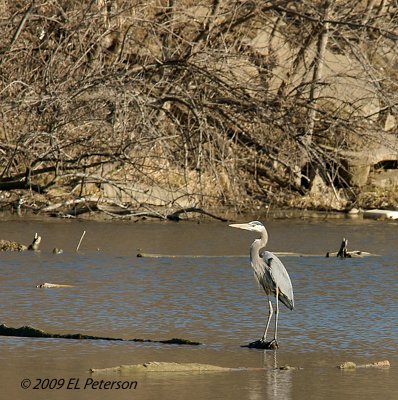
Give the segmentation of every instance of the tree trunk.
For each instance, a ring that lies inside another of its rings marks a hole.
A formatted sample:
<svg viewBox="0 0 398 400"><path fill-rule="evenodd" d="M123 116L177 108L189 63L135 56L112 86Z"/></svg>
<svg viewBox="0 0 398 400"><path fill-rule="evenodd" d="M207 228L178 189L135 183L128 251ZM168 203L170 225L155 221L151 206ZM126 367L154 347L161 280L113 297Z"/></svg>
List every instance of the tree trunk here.
<svg viewBox="0 0 398 400"><path fill-rule="evenodd" d="M317 110L316 105L320 90L319 88L323 75L324 60L329 36L329 28L330 24L328 21L330 13L334 3L334 1L326 0L323 5L324 10L323 17L320 23L321 28L317 44L316 54L314 63L313 76L310 89L309 98L309 104L308 125L306 131L305 142L308 146L312 142L312 138L314 131L315 123L317 115Z"/></svg>

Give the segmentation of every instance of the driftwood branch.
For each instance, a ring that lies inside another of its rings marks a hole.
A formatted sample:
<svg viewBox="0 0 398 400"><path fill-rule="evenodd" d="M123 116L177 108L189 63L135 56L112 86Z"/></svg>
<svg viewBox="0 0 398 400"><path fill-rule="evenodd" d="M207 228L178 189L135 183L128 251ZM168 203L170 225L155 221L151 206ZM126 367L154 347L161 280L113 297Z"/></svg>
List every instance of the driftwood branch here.
<svg viewBox="0 0 398 400"><path fill-rule="evenodd" d="M181 220L180 214L197 213L202 214L221 221L225 222L228 220L224 218L211 213L206 211L201 208L193 207L187 207L189 208L184 208L176 211L171 214L168 214L166 218L173 221L177 221Z"/></svg>
<svg viewBox="0 0 398 400"><path fill-rule="evenodd" d="M81 236L76 249L76 252L78 252L83 239L86 233L86 231L84 230Z"/></svg>
<svg viewBox="0 0 398 400"><path fill-rule="evenodd" d="M344 238L343 238L339 251L337 253L337 257L346 258L348 257L348 250L347 252L348 240Z"/></svg>
<svg viewBox="0 0 398 400"><path fill-rule="evenodd" d="M348 251L348 239L344 238L343 237L339 250L336 252L327 252L325 257L329 257L334 256L339 257L343 259L347 258L360 257L373 256L375 255L368 252L358 250Z"/></svg>
<svg viewBox="0 0 398 400"><path fill-rule="evenodd" d="M132 208L125 204L122 204L115 201L104 199L100 199L96 197L83 197L81 198L73 199L62 202L60 202L47 206L41 209L42 212L49 213L54 216L76 216L87 212L100 211L116 219L141 218L153 218L174 221L181 221L181 215L187 215L191 213L198 213L220 221L227 222L226 218L214 214L198 207L188 207L176 210L171 213L163 213L154 209L151 209L147 206L143 207L148 209L147 211L143 211ZM76 207L70 210L70 206Z"/></svg>

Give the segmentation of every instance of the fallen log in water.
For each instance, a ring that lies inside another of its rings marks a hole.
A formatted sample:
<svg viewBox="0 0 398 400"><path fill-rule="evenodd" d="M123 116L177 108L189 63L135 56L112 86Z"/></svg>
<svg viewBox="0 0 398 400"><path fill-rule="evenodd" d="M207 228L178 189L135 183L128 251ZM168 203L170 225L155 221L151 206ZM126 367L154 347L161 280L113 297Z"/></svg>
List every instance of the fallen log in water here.
<svg viewBox="0 0 398 400"><path fill-rule="evenodd" d="M123 365L114 367L102 368L92 368L88 371L93 374L115 374L126 375L140 373L161 373L165 372L170 373L188 373L219 372L242 371L263 371L267 368L245 367L223 367L214 365L195 363L162 362L148 362L143 364ZM345 362L337 368L352 370L358 368L389 368L390 364L388 360L383 360L376 362L358 365L351 361ZM298 371L304 369L301 367L297 367L286 365L281 366L276 366L272 369L282 371Z"/></svg>
<svg viewBox="0 0 398 400"><path fill-rule="evenodd" d="M375 255L370 253L358 250L348 251L348 240L344 237L341 243L340 248L337 252L328 252L326 253L326 257L333 257L333 256L342 258L354 258L358 257L375 256Z"/></svg>
<svg viewBox="0 0 398 400"><path fill-rule="evenodd" d="M250 255L191 255L187 255L179 254L181 255L166 254L146 253L142 252L138 252L136 257L141 258L243 258L247 259ZM325 255L315 254L309 254L289 252L274 252L274 254L280 257L322 257Z"/></svg>
<svg viewBox="0 0 398 400"><path fill-rule="evenodd" d="M222 367L213 365L196 363L188 363L166 362L146 362L148 363L129 365L122 365L114 367L98 369L92 368L89 371L92 373L112 373L125 374L141 372L213 372L227 372L233 370L237 370L236 368Z"/></svg>
<svg viewBox="0 0 398 400"><path fill-rule="evenodd" d="M354 258L373 257L378 256L377 254L373 254L368 252L358 250L354 250L352 251L347 251L345 256L344 257L340 257L338 253L339 252L327 252L326 254L326 258L332 257L349 258Z"/></svg>
<svg viewBox="0 0 398 400"><path fill-rule="evenodd" d="M86 213L101 212L115 219L127 219L135 218L139 219L150 218L164 220L177 221L188 220L190 214L198 214L224 222L227 222L226 218L212 213L198 207L187 207L178 209L171 212L168 207L163 207L161 211L155 208L151 210L147 206L145 211L141 211L134 208L131 208L110 198L106 199L100 199L94 196L88 196L52 204L41 209L41 212L49 213L52 217L73 218ZM94 177L99 180L104 181L102 178ZM106 183L112 185L107 179Z"/></svg>
<svg viewBox="0 0 398 400"><path fill-rule="evenodd" d="M243 256L244 255L230 256L206 255L185 255L181 254L181 255L166 254L144 253L140 252L138 253L137 253L136 257L141 258L222 258L248 258L248 256L247 255Z"/></svg>
<svg viewBox="0 0 398 400"><path fill-rule="evenodd" d="M57 338L68 339L91 340L125 341L137 342L169 344L188 345L200 345L201 343L192 341L185 339L175 338L163 340L144 339L138 338L131 339L127 339L108 337L104 337L81 334L82 333L72 334L54 334L50 333L28 326L23 326L19 328L8 327L4 324L0 324L0 336L26 337L35 338Z"/></svg>

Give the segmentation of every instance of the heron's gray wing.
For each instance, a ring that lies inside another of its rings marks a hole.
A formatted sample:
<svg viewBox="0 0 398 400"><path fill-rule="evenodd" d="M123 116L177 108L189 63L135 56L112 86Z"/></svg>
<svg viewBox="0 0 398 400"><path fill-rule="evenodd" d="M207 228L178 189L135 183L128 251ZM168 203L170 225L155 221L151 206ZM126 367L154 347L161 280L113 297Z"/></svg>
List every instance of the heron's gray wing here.
<svg viewBox="0 0 398 400"><path fill-rule="evenodd" d="M288 308L293 309L294 305L294 298L292 284L288 273L286 269L280 259L274 254L265 250L262 254L262 257L268 267L269 273L274 283L279 289L280 294L279 297L280 301L288 307Z"/></svg>

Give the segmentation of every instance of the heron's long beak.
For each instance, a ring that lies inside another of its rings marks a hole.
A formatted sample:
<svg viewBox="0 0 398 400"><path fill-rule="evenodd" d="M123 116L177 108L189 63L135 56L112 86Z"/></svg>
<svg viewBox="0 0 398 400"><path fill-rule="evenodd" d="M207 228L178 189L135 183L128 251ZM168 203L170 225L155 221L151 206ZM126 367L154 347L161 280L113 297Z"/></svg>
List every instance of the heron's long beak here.
<svg viewBox="0 0 398 400"><path fill-rule="evenodd" d="M253 229L251 225L247 223L242 223L244 224L231 224L228 226L235 228L243 229L245 230L249 230L251 231Z"/></svg>

